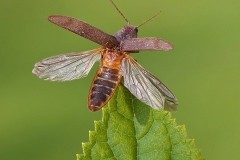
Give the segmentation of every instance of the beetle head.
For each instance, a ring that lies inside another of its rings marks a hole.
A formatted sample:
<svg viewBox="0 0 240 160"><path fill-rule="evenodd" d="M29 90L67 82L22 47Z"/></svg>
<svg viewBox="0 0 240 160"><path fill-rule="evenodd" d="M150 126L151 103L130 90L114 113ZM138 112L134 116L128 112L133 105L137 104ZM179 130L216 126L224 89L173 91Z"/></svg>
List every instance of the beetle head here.
<svg viewBox="0 0 240 160"><path fill-rule="evenodd" d="M136 38L137 36L138 28L136 26L130 25L129 24L127 25L116 33L115 36L115 37L119 43L120 42L123 40L131 38Z"/></svg>

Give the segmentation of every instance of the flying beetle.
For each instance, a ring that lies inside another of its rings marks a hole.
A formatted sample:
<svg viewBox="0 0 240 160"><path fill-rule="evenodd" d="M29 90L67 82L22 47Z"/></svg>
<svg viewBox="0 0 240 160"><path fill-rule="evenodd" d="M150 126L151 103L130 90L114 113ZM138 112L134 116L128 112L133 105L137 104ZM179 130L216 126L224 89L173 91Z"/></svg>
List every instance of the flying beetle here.
<svg viewBox="0 0 240 160"><path fill-rule="evenodd" d="M36 63L32 72L42 79L53 81L68 81L78 79L87 76L92 67L97 60L101 62L100 66L92 83L88 100L88 108L92 111L96 111L100 109L110 100L121 81L122 77L124 86L136 97L143 102L155 109L160 109L162 108L175 111L177 103L177 99L171 91L157 78L135 61L130 55L130 53L136 53L143 50L152 50L169 51L174 47L168 42L158 38L149 37L145 38L137 38L137 33L139 27L157 16L157 14L152 17L141 24L137 26L130 25L127 19L118 8L114 2L110 0L116 9L128 24L120 30L113 36L106 33L80 20L64 16L49 16L49 21L61 27L92 41L102 46L101 48L82 52L65 54L51 57Z"/></svg>

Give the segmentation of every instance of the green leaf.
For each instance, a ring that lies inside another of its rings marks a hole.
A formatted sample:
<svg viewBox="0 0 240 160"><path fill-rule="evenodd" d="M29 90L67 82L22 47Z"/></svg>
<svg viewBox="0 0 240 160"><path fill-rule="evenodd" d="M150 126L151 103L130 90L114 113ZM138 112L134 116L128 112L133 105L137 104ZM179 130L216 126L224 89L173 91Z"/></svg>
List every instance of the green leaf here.
<svg viewBox="0 0 240 160"><path fill-rule="evenodd" d="M102 109L103 115L101 121L95 121L95 131L90 131L89 136L89 142L82 144L83 148L83 154L77 154L77 160L98 160L102 159L111 160L135 160L139 159L144 160L201 160L202 159L200 152L195 145L194 140L187 138L185 126L178 126L172 117L170 112L162 110L155 110L136 99L128 90L121 86L120 86L108 104Z"/></svg>

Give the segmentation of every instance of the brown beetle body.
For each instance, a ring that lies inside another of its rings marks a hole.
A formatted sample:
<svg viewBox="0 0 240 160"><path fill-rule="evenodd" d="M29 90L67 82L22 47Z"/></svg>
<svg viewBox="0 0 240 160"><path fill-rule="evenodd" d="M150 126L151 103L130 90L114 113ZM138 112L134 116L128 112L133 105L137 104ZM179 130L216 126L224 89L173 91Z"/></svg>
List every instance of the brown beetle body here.
<svg viewBox="0 0 240 160"><path fill-rule="evenodd" d="M122 77L121 70L120 71L121 67L122 58L123 59L125 54L124 52L120 52L116 50L111 50L107 49L103 51L101 65L97 72L97 73L92 83L92 85L89 94L88 102L89 102L88 106L90 110L95 111L96 111L102 108L108 101L112 96L116 90L120 82Z"/></svg>
<svg viewBox="0 0 240 160"><path fill-rule="evenodd" d="M65 54L51 57L43 60L35 64L35 66L32 72L42 79L53 81L68 81L78 79L87 76L95 62L100 61L101 64L92 83L89 94L88 101L88 108L92 111L96 111L100 109L110 100L117 88L123 76L124 80L123 85L135 96L140 100L155 109L160 109L162 108L170 110L176 110L177 99L171 91L157 78L145 69L132 58L129 54L132 53L137 53L142 50L152 50L169 51L174 47L168 42L161 39L152 37L138 38L137 37L138 28L156 16L156 15L141 24L137 26L130 25L125 16L121 13L112 0L111 1L115 7L128 23L126 26L121 29L114 35L110 35L91 25L83 21L71 17L61 16L50 16L49 20L53 23L61 27L79 35L96 43L101 45L103 47L96 49L82 52ZM166 102L169 105L165 105Z"/></svg>

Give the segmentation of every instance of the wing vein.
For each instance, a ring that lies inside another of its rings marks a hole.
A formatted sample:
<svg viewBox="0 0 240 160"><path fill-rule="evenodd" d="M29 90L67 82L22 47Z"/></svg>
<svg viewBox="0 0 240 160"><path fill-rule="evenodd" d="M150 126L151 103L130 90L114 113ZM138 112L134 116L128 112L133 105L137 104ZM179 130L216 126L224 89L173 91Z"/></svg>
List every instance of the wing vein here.
<svg viewBox="0 0 240 160"><path fill-rule="evenodd" d="M99 48L101 49L97 49L78 53L73 53L56 56L45 59L41 61L36 64L33 70L33 73L37 75L37 76L46 80L57 81L65 81L77 79L87 76L87 75L95 62L100 60L101 58L101 53L103 49Z"/></svg>
<svg viewBox="0 0 240 160"><path fill-rule="evenodd" d="M127 57L123 59L122 64L121 70L123 74L124 80L124 86L128 88L133 95L143 102L155 109L160 109L165 107L165 101L170 101L172 106L176 106L177 102L176 98L172 93L160 80L155 77L149 72L146 70L140 65L132 58L129 56L125 56ZM171 110L175 108L170 106ZM168 109L168 107L165 108Z"/></svg>

